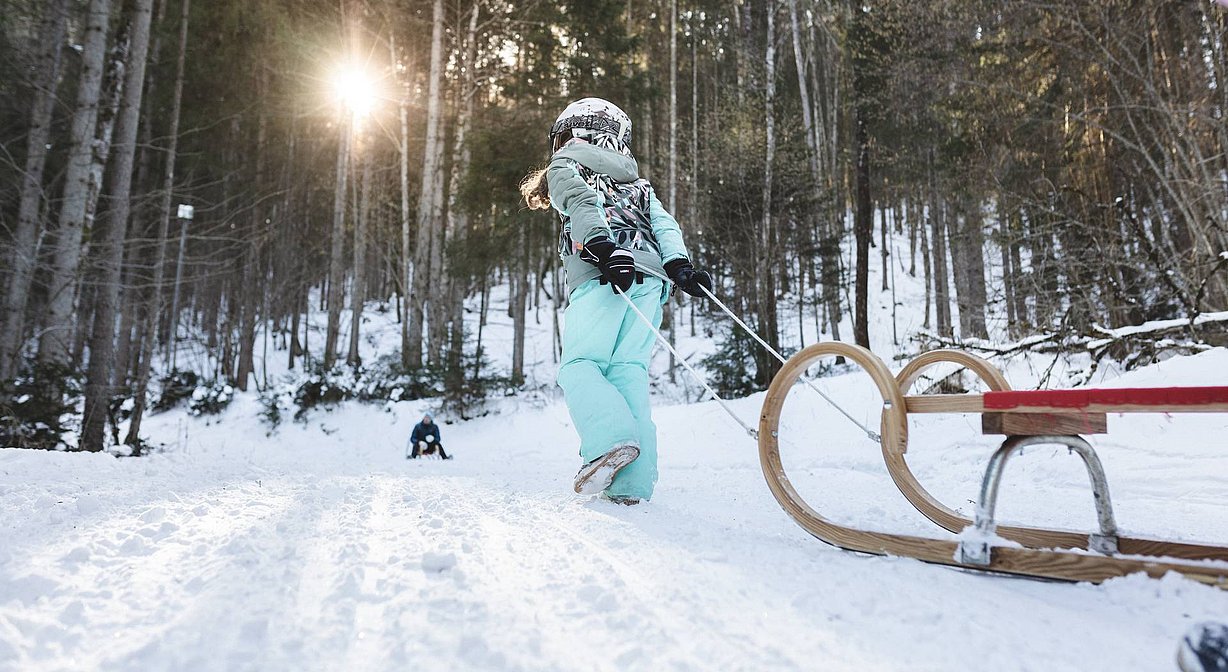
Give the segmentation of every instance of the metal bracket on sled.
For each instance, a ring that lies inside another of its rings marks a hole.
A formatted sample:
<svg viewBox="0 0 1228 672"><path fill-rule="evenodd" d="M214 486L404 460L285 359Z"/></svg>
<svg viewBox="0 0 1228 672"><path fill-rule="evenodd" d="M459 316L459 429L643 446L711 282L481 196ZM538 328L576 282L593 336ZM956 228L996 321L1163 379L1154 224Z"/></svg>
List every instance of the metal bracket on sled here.
<svg viewBox="0 0 1228 672"><path fill-rule="evenodd" d="M995 512L1000 483L1005 464L1011 456L1030 446L1052 444L1063 445L1081 457L1087 469L1093 492L1100 532L1090 534L1088 549L1108 556L1118 553L1118 532L1113 511L1106 477L1101 462L1091 445L1079 435L1042 435L1037 436L1010 436L991 458L984 477L974 522L975 538L960 542L957 559L962 563L982 566L990 564L992 552L991 540L996 532Z"/></svg>

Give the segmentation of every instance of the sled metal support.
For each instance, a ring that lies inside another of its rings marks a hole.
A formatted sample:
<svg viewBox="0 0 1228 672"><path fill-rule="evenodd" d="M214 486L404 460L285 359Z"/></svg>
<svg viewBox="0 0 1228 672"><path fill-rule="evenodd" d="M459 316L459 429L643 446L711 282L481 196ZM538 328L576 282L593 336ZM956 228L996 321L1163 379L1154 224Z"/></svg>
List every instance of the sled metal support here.
<svg viewBox="0 0 1228 672"><path fill-rule="evenodd" d="M642 322L649 328L660 343L665 346L707 392L734 421L753 439L757 440L759 435L757 430L749 426L737 415L731 410L726 401L717 394L702 375L697 372L691 365L676 349L651 321L634 303L625 293L616 291L615 293L622 298Z"/></svg>
<svg viewBox="0 0 1228 672"><path fill-rule="evenodd" d="M1118 551L1118 532L1105 473L1102 464L1092 446L1080 436L1070 435L1010 436L991 457L984 476L974 522L975 538L961 541L957 559L965 564L990 565L992 549L990 541L996 534L996 507L1003 471L1010 457L1031 446L1040 445L1061 445L1079 456L1085 464L1091 484L1100 532L1089 534L1087 548L1105 555L1115 555Z"/></svg>

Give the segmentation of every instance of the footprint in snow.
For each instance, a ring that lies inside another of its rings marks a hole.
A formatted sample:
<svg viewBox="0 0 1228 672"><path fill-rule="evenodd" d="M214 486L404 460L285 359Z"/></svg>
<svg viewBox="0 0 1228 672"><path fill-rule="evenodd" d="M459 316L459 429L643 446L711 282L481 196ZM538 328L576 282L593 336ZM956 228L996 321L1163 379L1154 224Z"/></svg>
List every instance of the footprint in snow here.
<svg viewBox="0 0 1228 672"><path fill-rule="evenodd" d="M431 573L440 573L455 567L457 561L455 554L448 552L425 552L422 558L422 568L424 572Z"/></svg>

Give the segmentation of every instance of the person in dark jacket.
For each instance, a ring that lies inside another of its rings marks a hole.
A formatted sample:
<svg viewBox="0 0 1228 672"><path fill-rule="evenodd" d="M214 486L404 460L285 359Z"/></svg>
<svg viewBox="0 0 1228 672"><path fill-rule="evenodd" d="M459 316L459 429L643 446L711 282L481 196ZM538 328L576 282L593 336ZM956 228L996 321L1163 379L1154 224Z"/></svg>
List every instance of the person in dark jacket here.
<svg viewBox="0 0 1228 672"><path fill-rule="evenodd" d="M410 441L413 449L408 459L415 459L423 455L431 455L437 451L442 459L452 459L444 451L441 443L438 426L434 423L431 415L427 413L423 417L422 421L416 424L411 432Z"/></svg>

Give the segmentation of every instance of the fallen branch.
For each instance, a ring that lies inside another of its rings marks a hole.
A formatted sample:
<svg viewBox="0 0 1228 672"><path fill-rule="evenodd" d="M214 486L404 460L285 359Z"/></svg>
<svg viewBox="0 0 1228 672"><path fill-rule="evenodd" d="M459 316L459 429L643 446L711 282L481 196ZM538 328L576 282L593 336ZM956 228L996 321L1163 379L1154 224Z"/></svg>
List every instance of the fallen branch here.
<svg viewBox="0 0 1228 672"><path fill-rule="evenodd" d="M920 332L913 337L922 351L940 348L950 348L973 352L991 359L1005 359L1024 353L1055 355L1087 354L1092 362L1078 384L1089 382L1103 360L1108 359L1122 363L1127 371L1150 364L1169 354L1191 354L1208 350L1219 345L1228 345L1228 310L1214 313L1203 313L1190 318L1151 321L1141 324L1111 329L1095 324L1089 333L1066 333L1052 332L1031 336L1012 343L996 343L980 338L960 339L938 335L931 332Z"/></svg>

